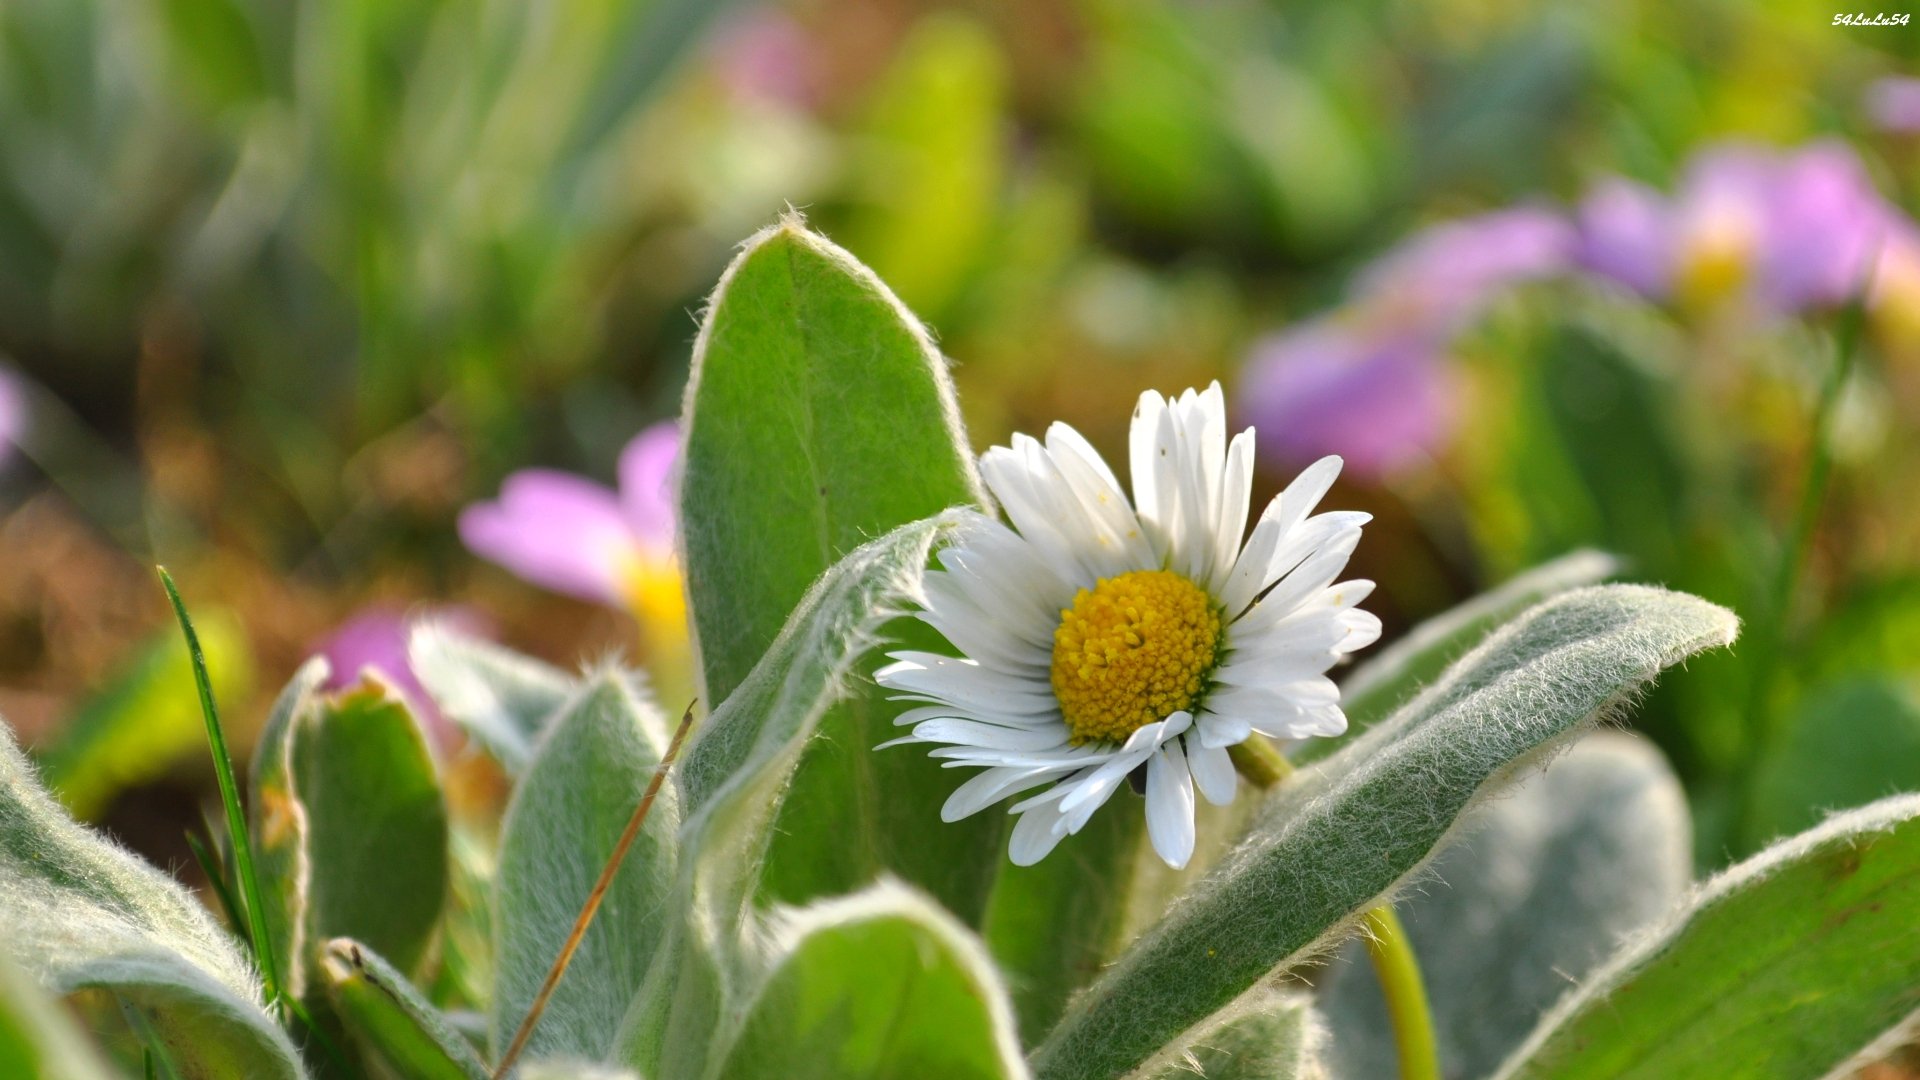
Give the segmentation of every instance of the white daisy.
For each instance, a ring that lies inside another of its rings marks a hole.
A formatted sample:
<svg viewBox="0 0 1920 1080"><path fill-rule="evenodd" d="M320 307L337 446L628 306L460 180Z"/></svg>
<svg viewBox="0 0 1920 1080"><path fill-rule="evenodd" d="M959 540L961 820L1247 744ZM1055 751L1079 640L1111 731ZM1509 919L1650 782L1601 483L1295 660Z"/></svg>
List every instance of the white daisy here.
<svg viewBox="0 0 1920 1080"><path fill-rule="evenodd" d="M1088 442L1066 424L1052 424L1044 443L1022 435L982 455L981 472L1014 527L971 513L926 576L923 620L942 633L965 658L902 650L875 677L899 700L917 703L896 720L913 732L888 744L927 743L947 767L982 767L946 801L942 819L956 821L1017 793L1051 785L1016 804L1009 854L1016 865L1034 864L1085 822L1129 777L1144 770L1147 826L1155 852L1176 869L1187 864L1194 846L1194 791L1217 805L1232 801L1238 781L1227 748L1257 735L1283 739L1338 735L1347 728L1337 688L1324 674L1341 656L1377 640L1380 621L1355 607L1374 587L1364 580L1335 584L1370 517L1354 511L1308 516L1340 471L1340 458L1314 463L1268 506L1244 543L1253 463L1252 429L1227 440L1223 397L1218 383L1170 402L1153 392L1142 394L1130 430L1133 501Z"/></svg>

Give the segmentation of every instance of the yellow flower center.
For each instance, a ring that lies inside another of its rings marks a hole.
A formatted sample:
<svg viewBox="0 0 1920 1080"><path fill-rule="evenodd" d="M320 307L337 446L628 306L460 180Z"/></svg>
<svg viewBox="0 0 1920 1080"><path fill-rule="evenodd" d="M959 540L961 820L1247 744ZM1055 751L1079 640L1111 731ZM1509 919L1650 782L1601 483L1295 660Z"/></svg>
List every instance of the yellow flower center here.
<svg viewBox="0 0 1920 1080"><path fill-rule="evenodd" d="M1075 744L1124 740L1138 728L1194 706L1217 659L1221 634L1220 613L1206 592L1180 574L1162 570L1130 572L1098 581L1093 589L1080 589L1055 631L1050 681Z"/></svg>

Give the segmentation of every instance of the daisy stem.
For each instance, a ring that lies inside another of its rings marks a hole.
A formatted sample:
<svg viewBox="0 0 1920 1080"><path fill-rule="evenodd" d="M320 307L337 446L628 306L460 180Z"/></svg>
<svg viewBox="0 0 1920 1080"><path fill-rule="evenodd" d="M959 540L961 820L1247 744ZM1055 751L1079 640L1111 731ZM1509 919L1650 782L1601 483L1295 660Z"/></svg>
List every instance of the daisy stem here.
<svg viewBox="0 0 1920 1080"><path fill-rule="evenodd" d="M1436 1080L1440 1077L1433 1021L1418 962L1410 941L1391 904L1385 904L1368 912L1363 918L1369 955L1381 986L1398 1052L1400 1080ZM1250 782L1266 790L1276 786L1295 770L1286 757L1265 737L1255 735L1228 750L1238 772Z"/></svg>

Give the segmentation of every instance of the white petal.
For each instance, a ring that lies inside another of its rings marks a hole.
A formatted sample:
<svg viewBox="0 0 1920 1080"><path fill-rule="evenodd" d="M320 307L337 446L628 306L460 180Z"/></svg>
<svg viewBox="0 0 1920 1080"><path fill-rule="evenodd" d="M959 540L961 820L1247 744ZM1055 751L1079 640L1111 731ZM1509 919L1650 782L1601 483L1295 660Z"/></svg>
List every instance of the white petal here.
<svg viewBox="0 0 1920 1080"><path fill-rule="evenodd" d="M1214 550L1209 570L1208 589L1216 596L1221 595L1236 567L1236 557L1245 534L1250 503L1254 446L1254 431L1249 429L1235 436L1228 448L1224 469L1219 481L1217 519L1214 525Z"/></svg>
<svg viewBox="0 0 1920 1080"><path fill-rule="evenodd" d="M1175 869L1184 868L1192 854L1195 840L1194 795L1192 778L1178 742L1169 742L1149 759L1146 798L1146 809L1149 837L1154 849L1167 864Z"/></svg>
<svg viewBox="0 0 1920 1080"><path fill-rule="evenodd" d="M1227 750L1223 747L1206 747L1203 739L1196 739L1190 735L1184 741L1188 765L1198 791L1213 805L1224 806L1232 802L1237 788L1237 774Z"/></svg>
<svg viewBox="0 0 1920 1080"><path fill-rule="evenodd" d="M1244 717L1220 715L1212 711L1213 703L1209 700L1209 710L1200 714L1196 721L1200 745L1212 749L1224 749L1244 741L1252 732L1251 724ZM1194 740L1189 736L1188 746L1191 751Z"/></svg>
<svg viewBox="0 0 1920 1080"><path fill-rule="evenodd" d="M1008 796L1053 779L1053 774L1015 767L1002 766L985 769L955 789L942 807L941 816L944 822L954 822L976 813Z"/></svg>
<svg viewBox="0 0 1920 1080"><path fill-rule="evenodd" d="M1065 835L1064 830L1056 831L1054 826L1065 818L1056 802L1049 802L1034 807L1020 814L1012 831L1009 843L1009 857L1016 866L1033 866L1051 852Z"/></svg>
<svg viewBox="0 0 1920 1080"><path fill-rule="evenodd" d="M913 737L922 742L962 745L987 749L1023 751L1046 750L1066 745L1071 734L1063 724L1048 728L1018 728L995 725L967 719L943 718L923 722L913 729Z"/></svg>

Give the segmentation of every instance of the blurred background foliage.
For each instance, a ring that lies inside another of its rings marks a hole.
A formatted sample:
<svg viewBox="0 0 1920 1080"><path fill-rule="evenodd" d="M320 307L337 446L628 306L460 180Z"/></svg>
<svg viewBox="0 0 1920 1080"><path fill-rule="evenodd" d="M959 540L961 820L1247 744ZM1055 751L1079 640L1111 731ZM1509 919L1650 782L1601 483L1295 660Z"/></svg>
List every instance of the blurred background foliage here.
<svg viewBox="0 0 1920 1080"><path fill-rule="evenodd" d="M937 332L955 370L976 447L1064 418L1113 454L1138 391L1222 380L1268 440L1287 441L1285 413L1242 373L1273 337L1343 307L1375 259L1432 223L1519 205L1570 215L1596 183L1616 174L1672 191L1700 149L1738 138L1786 149L1839 139L1892 206L1920 198L1920 141L1867 108L1870 87L1913 66L1914 31L1830 26L1832 10L1805 3L1553 4L1528 0L1377 0L1327 5L1171 0L857 0L764 6L708 0L337 0L7 0L0 14L0 414L10 428L0 480L0 705L77 809L174 866L209 789L186 676L149 565L169 562L200 613L243 753L273 688L356 612L442 607L552 661L657 646L625 615L527 586L464 549L454 520L518 467L548 465L609 481L627 439L678 409L699 307L737 242L791 205L875 268ZM1879 299L1847 369L1835 374L1845 309L1717 319L1577 274L1503 291L1444 343L1440 431L1379 469L1351 469L1333 501L1377 515L1355 562L1393 633L1537 562L1584 545L1621 553L1631 576L1697 592L1748 617L1746 643L1657 692L1637 720L1669 752L1694 795L1700 864L1713 867L1834 807L1920 784L1920 508L1920 359L1901 332L1920 329L1920 290ZM1344 397L1409 401L1404 381L1358 380ZM477 807L500 790L473 758L459 758ZM1270 456L1255 494L1277 492L1292 467ZM1832 462L1824 498L1808 513L1808 474Z"/></svg>

